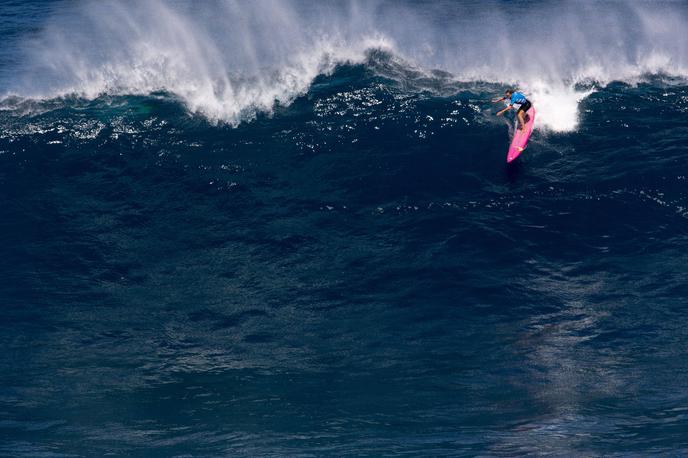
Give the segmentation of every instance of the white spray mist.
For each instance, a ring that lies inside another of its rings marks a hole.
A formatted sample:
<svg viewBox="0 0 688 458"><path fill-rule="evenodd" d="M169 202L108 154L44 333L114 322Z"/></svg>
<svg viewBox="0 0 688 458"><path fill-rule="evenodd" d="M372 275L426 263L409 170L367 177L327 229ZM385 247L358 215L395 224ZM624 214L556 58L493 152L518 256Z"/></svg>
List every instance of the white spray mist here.
<svg viewBox="0 0 688 458"><path fill-rule="evenodd" d="M332 71L341 62L363 62L369 49L382 48L415 66L449 71L460 81L481 81L515 85L528 92L538 108L540 125L559 132L576 128L578 102L591 92L575 89L579 83L605 84L615 80L634 82L648 73L688 77L688 6L678 2L536 2L529 3L386 0L326 0L316 4L305 0L210 0L199 2L152 0L92 0L67 5L47 22L43 31L28 43L20 76L1 93L36 98L52 98L74 94L88 99L103 94L144 94L163 90L177 95L192 112L200 113L212 120L235 124L255 116L258 111L270 112L276 103L287 104L308 89L315 76Z"/></svg>

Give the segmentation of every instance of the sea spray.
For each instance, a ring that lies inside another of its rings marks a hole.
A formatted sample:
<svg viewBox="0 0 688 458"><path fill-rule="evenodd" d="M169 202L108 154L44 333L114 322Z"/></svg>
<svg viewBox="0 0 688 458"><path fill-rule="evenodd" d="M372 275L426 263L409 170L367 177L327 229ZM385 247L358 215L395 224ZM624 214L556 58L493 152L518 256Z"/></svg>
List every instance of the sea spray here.
<svg viewBox="0 0 688 458"><path fill-rule="evenodd" d="M634 2L544 4L526 9L503 2L479 3L387 1L327 1L316 4L293 0L175 2L159 0L141 1L82 2L51 18L24 49L24 59L14 79L0 82L0 94L45 99L74 95L91 99L103 94L145 95L159 90L175 94L191 112L234 125L255 117L258 112L270 113L277 104L286 105L307 91L316 76L329 73L340 63L365 63L368 50L382 48L407 65L427 70L438 69L451 73L456 81L479 81L516 86L526 91L540 108L538 125L558 132L576 129L579 101L592 91L576 89L581 82L603 85L611 81L635 82L651 73L683 77L688 76L688 37L682 31L688 21L687 7L678 3L655 4Z"/></svg>

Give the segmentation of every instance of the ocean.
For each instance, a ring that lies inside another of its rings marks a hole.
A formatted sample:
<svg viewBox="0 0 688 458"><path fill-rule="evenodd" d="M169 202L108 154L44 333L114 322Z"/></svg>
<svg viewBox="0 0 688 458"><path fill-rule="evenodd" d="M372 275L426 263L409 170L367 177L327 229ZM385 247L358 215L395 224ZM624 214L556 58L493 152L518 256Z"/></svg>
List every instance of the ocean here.
<svg viewBox="0 0 688 458"><path fill-rule="evenodd" d="M688 16L684 2L420 1L182 0L2 0L0 16L0 457L428 456L687 456L688 452ZM504 163L514 124L513 111L499 118L491 99L511 87L523 91L538 111L529 147L514 164Z"/></svg>

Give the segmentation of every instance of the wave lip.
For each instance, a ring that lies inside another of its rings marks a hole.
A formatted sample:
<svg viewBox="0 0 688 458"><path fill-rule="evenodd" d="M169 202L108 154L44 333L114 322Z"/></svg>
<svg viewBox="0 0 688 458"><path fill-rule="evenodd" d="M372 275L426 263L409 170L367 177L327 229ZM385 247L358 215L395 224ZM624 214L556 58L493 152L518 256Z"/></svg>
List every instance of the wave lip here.
<svg viewBox="0 0 688 458"><path fill-rule="evenodd" d="M214 122L221 121L234 125L254 118L258 112L270 113L276 104L285 105L306 92L316 76L331 73L339 63L364 61L368 48L390 48L386 40L375 34L364 35L353 42L334 30L326 35L322 30L295 33L297 21L292 11L279 1L262 1L272 15L260 16L256 11L245 20L247 5L236 2L211 2L224 13L222 22L207 27L207 10L197 14L186 8L175 8L168 2L153 0L134 6L122 2L88 3L76 13L79 20L57 17L27 49L30 75L45 75L38 79L25 77L5 91L5 96L13 95L25 98L44 99L67 97L97 98L103 95L144 95L161 91L172 93L181 99L191 112L202 114ZM69 28L72 20L84 25L75 31ZM244 23L242 27L224 28L235 23Z"/></svg>
<svg viewBox="0 0 688 458"><path fill-rule="evenodd" d="M477 81L516 87L526 92L538 107L538 127L557 132L576 130L579 102L595 90L595 85L604 85L612 81L638 82L649 73L688 78L688 38L682 32L688 20L688 9L677 3L584 5L524 9L497 2L476 5L439 2L419 6L410 1L324 2L315 6L296 0L212 0L196 5L156 0L134 3L114 0L105 2L90 1L70 6L51 17L40 34L25 47L25 63L16 79L2 92L24 98L45 99L74 96L92 99L104 95L145 95L159 91L175 94L189 110L213 121L237 125L262 113L271 113L276 105L286 105L307 92L316 76L331 73L341 63L369 63L371 50L382 49L407 68L424 74L425 79L438 78L436 73L423 69L439 69L461 82ZM529 30L536 39L515 42L508 33L485 33L484 24L503 23L517 11L524 30Z"/></svg>

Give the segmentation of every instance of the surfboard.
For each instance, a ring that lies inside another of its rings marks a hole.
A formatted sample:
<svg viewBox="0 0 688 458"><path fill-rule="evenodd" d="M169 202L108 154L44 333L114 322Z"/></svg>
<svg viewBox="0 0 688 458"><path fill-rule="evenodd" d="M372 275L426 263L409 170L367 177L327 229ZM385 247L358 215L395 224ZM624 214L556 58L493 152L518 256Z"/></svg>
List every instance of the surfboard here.
<svg viewBox="0 0 688 458"><path fill-rule="evenodd" d="M529 139L532 133L535 119L535 110L532 106L526 113L525 121L526 121L523 131L518 129L519 123L517 118L516 120L515 131L507 156L507 163L514 161L523 151L526 147Z"/></svg>

